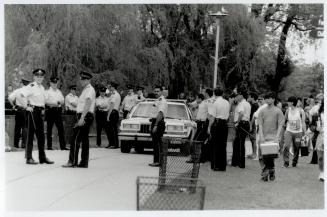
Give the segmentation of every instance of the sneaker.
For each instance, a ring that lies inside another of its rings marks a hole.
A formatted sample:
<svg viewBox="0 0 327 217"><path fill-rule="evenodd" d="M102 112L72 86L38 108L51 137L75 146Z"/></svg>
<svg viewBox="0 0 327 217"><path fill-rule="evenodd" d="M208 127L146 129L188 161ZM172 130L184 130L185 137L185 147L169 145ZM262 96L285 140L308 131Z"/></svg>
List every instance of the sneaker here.
<svg viewBox="0 0 327 217"><path fill-rule="evenodd" d="M285 162L283 166L281 167L284 168L288 168L289 166L289 164Z"/></svg>
<svg viewBox="0 0 327 217"><path fill-rule="evenodd" d="M262 176L261 179L261 181L268 182L268 176Z"/></svg>

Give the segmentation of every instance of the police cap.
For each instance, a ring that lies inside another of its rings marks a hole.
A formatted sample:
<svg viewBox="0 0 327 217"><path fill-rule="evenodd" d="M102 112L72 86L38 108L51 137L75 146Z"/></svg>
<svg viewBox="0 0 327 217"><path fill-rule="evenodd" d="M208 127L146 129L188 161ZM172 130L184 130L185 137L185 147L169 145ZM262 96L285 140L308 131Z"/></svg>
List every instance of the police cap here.
<svg viewBox="0 0 327 217"><path fill-rule="evenodd" d="M110 85L116 89L117 89L118 85L116 82L111 82Z"/></svg>
<svg viewBox="0 0 327 217"><path fill-rule="evenodd" d="M32 74L33 72L33 75L39 75L44 76L46 73L47 72L43 69L38 68L38 69L33 70Z"/></svg>
<svg viewBox="0 0 327 217"><path fill-rule="evenodd" d="M70 84L69 89L73 90L77 90L76 89L77 86L75 85L71 85Z"/></svg>
<svg viewBox="0 0 327 217"><path fill-rule="evenodd" d="M144 88L141 86L137 86L136 89L137 91L142 90L143 92Z"/></svg>
<svg viewBox="0 0 327 217"><path fill-rule="evenodd" d="M21 84L22 83L25 85L29 84L31 82L25 78L22 78L21 80Z"/></svg>
<svg viewBox="0 0 327 217"><path fill-rule="evenodd" d="M82 71L80 74L81 79L85 79L89 80L93 77L90 73Z"/></svg>
<svg viewBox="0 0 327 217"><path fill-rule="evenodd" d="M50 80L51 83L57 83L59 79L56 77L51 77Z"/></svg>
<svg viewBox="0 0 327 217"><path fill-rule="evenodd" d="M130 89L134 89L132 85L127 85L127 89L130 90Z"/></svg>
<svg viewBox="0 0 327 217"><path fill-rule="evenodd" d="M106 87L102 86L99 88L100 92L106 92Z"/></svg>

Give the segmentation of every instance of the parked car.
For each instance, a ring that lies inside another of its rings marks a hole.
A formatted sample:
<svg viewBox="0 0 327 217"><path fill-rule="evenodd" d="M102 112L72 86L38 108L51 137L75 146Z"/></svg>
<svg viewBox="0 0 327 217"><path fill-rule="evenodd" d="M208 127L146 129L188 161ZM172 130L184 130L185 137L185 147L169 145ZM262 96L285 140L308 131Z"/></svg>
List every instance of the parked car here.
<svg viewBox="0 0 327 217"><path fill-rule="evenodd" d="M138 103L131 111L128 115L127 118L121 121L119 137L121 148L121 152L125 153L129 153L134 146L135 151L141 153L144 151L144 148L152 148L152 139L150 133L151 129L150 115L153 108L154 100L147 99L146 101ZM168 108L167 114L165 118L165 132L163 137L176 138L170 140L169 148L183 148L182 141L181 139L190 139L195 131L196 129L196 124L193 120L192 114L187 106L185 101L181 100L167 100Z"/></svg>

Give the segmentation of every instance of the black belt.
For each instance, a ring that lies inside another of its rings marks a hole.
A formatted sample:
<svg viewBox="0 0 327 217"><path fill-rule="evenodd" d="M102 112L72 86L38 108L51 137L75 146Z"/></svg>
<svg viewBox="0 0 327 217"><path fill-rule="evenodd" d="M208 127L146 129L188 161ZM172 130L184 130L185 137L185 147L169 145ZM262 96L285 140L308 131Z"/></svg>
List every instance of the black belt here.
<svg viewBox="0 0 327 217"><path fill-rule="evenodd" d="M71 114L75 115L76 113L76 111L72 110L66 110L66 114Z"/></svg>
<svg viewBox="0 0 327 217"><path fill-rule="evenodd" d="M44 110L44 107L36 106L31 105L31 107L35 110Z"/></svg>
<svg viewBox="0 0 327 217"><path fill-rule="evenodd" d="M220 122L227 122L227 119L215 118L215 121Z"/></svg>
<svg viewBox="0 0 327 217"><path fill-rule="evenodd" d="M106 110L101 110L99 109L96 111L101 112L109 112Z"/></svg>
<svg viewBox="0 0 327 217"><path fill-rule="evenodd" d="M15 106L15 109L20 110L25 110L25 108L19 106Z"/></svg>
<svg viewBox="0 0 327 217"><path fill-rule="evenodd" d="M240 123L249 123L249 121L243 120L241 120Z"/></svg>

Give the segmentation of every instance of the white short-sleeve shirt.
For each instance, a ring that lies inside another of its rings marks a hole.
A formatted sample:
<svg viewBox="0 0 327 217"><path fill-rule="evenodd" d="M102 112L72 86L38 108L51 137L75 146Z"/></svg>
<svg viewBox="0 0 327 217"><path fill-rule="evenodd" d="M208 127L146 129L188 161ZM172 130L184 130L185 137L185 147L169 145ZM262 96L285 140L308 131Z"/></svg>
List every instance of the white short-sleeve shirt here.
<svg viewBox="0 0 327 217"><path fill-rule="evenodd" d="M215 101L213 105L213 110L211 115L216 118L221 119L227 120L229 116L230 106L228 101L223 98L224 97L219 96Z"/></svg>
<svg viewBox="0 0 327 217"><path fill-rule="evenodd" d="M78 102L78 98L77 96L72 94L73 93L69 93L65 98L65 105L69 110L76 111L76 109Z"/></svg>
<svg viewBox="0 0 327 217"><path fill-rule="evenodd" d="M121 97L119 93L115 90L111 96L110 97L110 103L113 103L114 105L113 109L118 110L120 105L121 99Z"/></svg>
<svg viewBox="0 0 327 217"><path fill-rule="evenodd" d="M238 116L239 118L240 113L243 113L242 121L249 121L250 119L251 109L251 105L244 99L240 102L239 102L235 109L234 123L235 122L239 121L238 120Z"/></svg>
<svg viewBox="0 0 327 217"><path fill-rule="evenodd" d="M46 95L45 90L42 84L38 84L37 82L34 82L26 86L26 88L24 88L23 95L27 98L27 102L29 102L32 106L45 107L45 99Z"/></svg>
<svg viewBox="0 0 327 217"><path fill-rule="evenodd" d="M91 84L88 84L83 90L81 94L78 99L78 102L76 111L77 113L81 113L83 112L86 101L86 99L91 99L91 105L88 112L94 113L95 103L95 91Z"/></svg>
<svg viewBox="0 0 327 217"><path fill-rule="evenodd" d="M56 89L56 90L51 87L49 89L45 91L46 95L45 99L45 103L51 105L55 105L59 106L58 103L58 101L61 105L64 104L64 96L63 96L61 91L58 89Z"/></svg>
<svg viewBox="0 0 327 217"><path fill-rule="evenodd" d="M24 95L23 93L24 93L25 86L22 87L17 89L13 91L13 92L9 94L8 99L11 101L15 101L15 104L18 106L25 108L27 105L27 100Z"/></svg>

